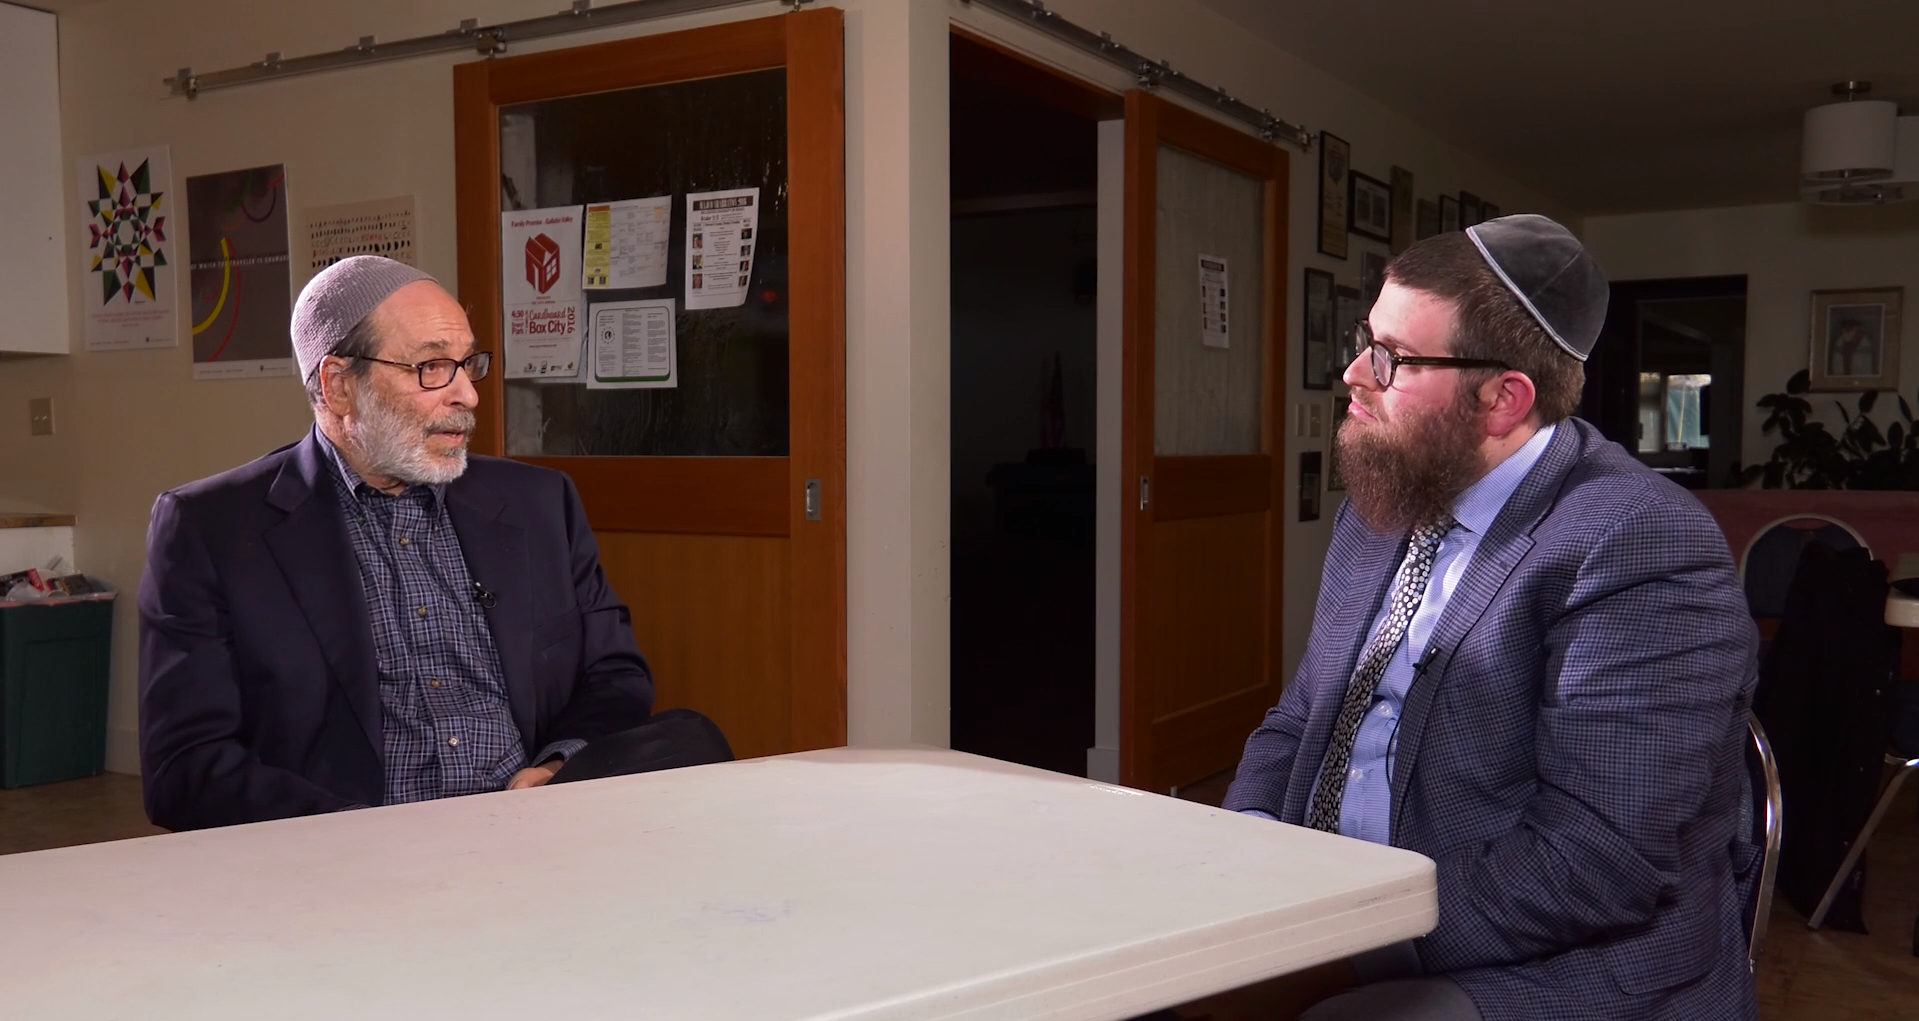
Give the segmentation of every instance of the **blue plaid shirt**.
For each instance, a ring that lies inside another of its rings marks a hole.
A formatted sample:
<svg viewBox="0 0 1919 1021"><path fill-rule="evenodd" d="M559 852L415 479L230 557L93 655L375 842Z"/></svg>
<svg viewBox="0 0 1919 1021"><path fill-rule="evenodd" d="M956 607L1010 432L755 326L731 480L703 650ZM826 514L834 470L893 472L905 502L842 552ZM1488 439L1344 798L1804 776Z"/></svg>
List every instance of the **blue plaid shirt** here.
<svg viewBox="0 0 1919 1021"><path fill-rule="evenodd" d="M384 734L385 805L501 790L528 761L508 700L500 657L444 502L444 486L413 486L395 497L375 489L363 481L322 433L320 442L336 466L335 487L359 570L374 639ZM585 744L576 740L549 745L535 761L569 757Z"/></svg>

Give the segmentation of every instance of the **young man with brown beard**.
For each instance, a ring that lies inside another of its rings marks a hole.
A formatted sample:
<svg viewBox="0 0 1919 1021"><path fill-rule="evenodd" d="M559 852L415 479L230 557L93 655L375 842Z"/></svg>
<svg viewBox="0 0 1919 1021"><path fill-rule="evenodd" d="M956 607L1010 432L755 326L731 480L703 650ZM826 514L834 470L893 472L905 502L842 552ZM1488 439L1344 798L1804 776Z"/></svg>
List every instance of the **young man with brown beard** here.
<svg viewBox="0 0 1919 1021"><path fill-rule="evenodd" d="M1545 216L1510 216L1419 242L1393 261L1377 303L1353 332L1350 416L1336 437L1349 486L1327 558L1310 643L1296 678L1248 741L1227 808L1418 851L1437 862L1438 924L1429 936L1355 959L1362 986L1310 1009L1307 1019L1750 1019L1756 1012L1741 917L1757 851L1739 830L1743 737L1755 675L1756 637L1724 538L1699 503L1573 415L1605 313L1608 284L1576 238Z"/></svg>

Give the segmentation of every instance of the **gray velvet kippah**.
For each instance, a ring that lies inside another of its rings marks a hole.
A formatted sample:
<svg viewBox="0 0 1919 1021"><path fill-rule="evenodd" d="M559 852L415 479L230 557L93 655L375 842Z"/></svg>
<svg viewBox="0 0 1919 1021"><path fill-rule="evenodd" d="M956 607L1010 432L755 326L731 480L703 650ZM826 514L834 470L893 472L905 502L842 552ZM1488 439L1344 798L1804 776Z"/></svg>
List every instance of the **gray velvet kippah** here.
<svg viewBox="0 0 1919 1021"><path fill-rule="evenodd" d="M325 268L307 284L294 305L291 318L291 337L302 380L310 382L324 357L332 353L347 335L398 289L418 281L435 279L425 272L381 256L353 256Z"/></svg>
<svg viewBox="0 0 1919 1021"><path fill-rule="evenodd" d="M1466 229L1468 235L1500 280L1564 350L1584 362L1593 350L1605 320L1609 297L1609 286L1598 266L1574 235L1559 223L1539 214L1516 214L1487 221Z"/></svg>

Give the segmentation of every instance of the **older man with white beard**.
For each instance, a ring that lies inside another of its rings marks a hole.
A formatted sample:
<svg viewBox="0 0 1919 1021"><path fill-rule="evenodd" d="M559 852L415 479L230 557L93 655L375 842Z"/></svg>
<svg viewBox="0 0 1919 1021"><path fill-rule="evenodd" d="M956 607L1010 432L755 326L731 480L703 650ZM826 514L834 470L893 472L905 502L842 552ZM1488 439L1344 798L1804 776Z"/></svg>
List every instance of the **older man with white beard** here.
<svg viewBox="0 0 1919 1021"><path fill-rule="evenodd" d="M1368 319L1356 325L1346 374L1354 405L1337 438L1349 488L1327 558L1310 642L1296 678L1248 741L1226 808L1421 852L1437 863L1438 926L1426 937L1355 960L1361 988L1317 1004L1302 1017L1314 1021L1501 1021L1536 1018L1751 1019L1756 1011L1744 930L1760 855L1740 822L1743 738L1755 677L1756 637L1723 535L1697 501L1572 415L1580 400L1584 364L1604 324L1609 286L1576 237L1544 216L1512 216L1418 242L1395 259Z"/></svg>
<svg viewBox="0 0 1919 1021"><path fill-rule="evenodd" d="M141 754L148 815L176 831L544 784L587 743L648 722L654 690L624 607L605 581L580 499L566 475L512 461L467 455L479 380L490 368L457 301L428 275L383 257L356 257L327 268L306 287L294 309L291 334L316 423L305 438L237 469L162 494L154 507L141 591Z"/></svg>

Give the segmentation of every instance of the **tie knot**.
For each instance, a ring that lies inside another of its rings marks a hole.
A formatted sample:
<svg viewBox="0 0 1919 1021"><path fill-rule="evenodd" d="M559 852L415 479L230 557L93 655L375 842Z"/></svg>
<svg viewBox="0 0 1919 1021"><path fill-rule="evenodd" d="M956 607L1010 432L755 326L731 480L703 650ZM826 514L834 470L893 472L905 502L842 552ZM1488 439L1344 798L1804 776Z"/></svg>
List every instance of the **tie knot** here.
<svg viewBox="0 0 1919 1021"><path fill-rule="evenodd" d="M1424 550L1434 549L1455 524L1452 518L1448 517L1438 521L1426 524L1414 530L1410 539L1410 545L1414 548Z"/></svg>

